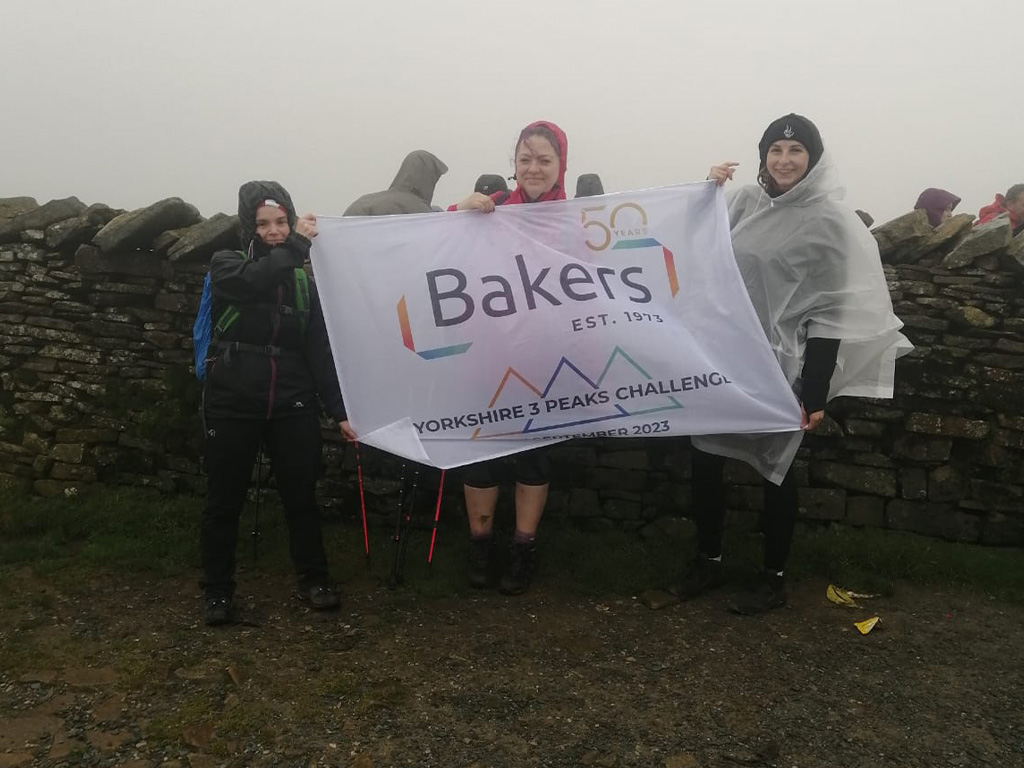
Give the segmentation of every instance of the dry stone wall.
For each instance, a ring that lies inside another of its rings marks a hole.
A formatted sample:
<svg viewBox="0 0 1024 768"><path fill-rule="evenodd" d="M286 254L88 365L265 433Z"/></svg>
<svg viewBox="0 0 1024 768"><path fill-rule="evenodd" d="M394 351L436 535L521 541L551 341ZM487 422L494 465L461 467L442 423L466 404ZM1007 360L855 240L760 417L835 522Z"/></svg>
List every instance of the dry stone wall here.
<svg viewBox="0 0 1024 768"><path fill-rule="evenodd" d="M173 197L129 213L71 198L39 205L30 198L0 199L0 484L41 494L74 494L96 484L153 486L169 493L202 493L199 387L192 373L191 328L209 258L217 248L238 246L238 219L222 214L204 220L193 206ZM875 228L895 307L917 349L897 364L897 395L892 401L836 400L820 433L806 439L797 461L802 516L808 520L908 530L949 539L1020 545L1024 538L1024 237L1013 238L1005 218L974 229L970 216L958 216L934 231L920 211ZM579 441L550 448L555 471L548 513L590 528L621 527L657 536L689 511L689 451L686 439ZM358 510L354 452L325 424L327 471L321 490L325 505L347 516ZM385 519L394 507L399 485L397 460L363 448L362 463L370 518ZM734 524L754 525L762 504L761 480L742 464L729 464L729 505ZM437 471L422 470L419 483L424 501L437 489ZM458 473L450 473L448 515L460 507Z"/></svg>

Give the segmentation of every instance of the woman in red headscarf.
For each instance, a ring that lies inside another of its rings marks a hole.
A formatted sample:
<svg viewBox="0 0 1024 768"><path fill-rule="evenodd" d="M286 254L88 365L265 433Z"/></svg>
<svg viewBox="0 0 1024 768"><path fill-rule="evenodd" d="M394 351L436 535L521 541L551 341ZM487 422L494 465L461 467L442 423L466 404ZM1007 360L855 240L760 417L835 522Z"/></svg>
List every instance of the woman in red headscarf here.
<svg viewBox="0 0 1024 768"><path fill-rule="evenodd" d="M516 187L512 192L502 191L489 196L476 192L448 210L474 210L490 213L498 206L566 199L564 181L566 170L567 140L563 131L554 123L538 120L521 131L516 144L514 158ZM511 595L523 594L529 587L535 559L535 536L547 500L549 484L549 466L544 449L535 449L511 456L516 484L515 497L516 528L511 545L509 568L500 579L499 591ZM473 587L484 588L491 584L491 557L493 549L493 521L499 493L498 467L505 460L491 460L467 466L464 477L464 489L471 536L469 567L469 582Z"/></svg>

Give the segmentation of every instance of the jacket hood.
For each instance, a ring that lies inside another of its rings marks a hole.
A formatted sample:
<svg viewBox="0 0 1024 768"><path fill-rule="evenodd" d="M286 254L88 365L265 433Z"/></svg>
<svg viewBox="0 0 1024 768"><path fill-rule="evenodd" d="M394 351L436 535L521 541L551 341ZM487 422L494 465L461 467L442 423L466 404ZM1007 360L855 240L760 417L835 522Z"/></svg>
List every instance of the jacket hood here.
<svg viewBox="0 0 1024 768"><path fill-rule="evenodd" d="M1006 211L1004 195L996 193L993 203L992 203L980 209L979 214L979 219L983 220L987 218L993 218Z"/></svg>
<svg viewBox="0 0 1024 768"><path fill-rule="evenodd" d="M403 161L389 189L395 191L410 193L422 199L428 207L431 203L437 181L448 171L448 166L428 150L415 150L407 155Z"/></svg>
<svg viewBox="0 0 1024 768"><path fill-rule="evenodd" d="M598 174L581 174L577 180L576 193L575 198L603 195L604 191L603 184Z"/></svg>
<svg viewBox="0 0 1024 768"><path fill-rule="evenodd" d="M942 215L947 206L955 209L962 199L945 190L937 188L928 188L921 193L914 207L915 210L922 209L926 211L929 222L934 228L941 224Z"/></svg>
<svg viewBox="0 0 1024 768"><path fill-rule="evenodd" d="M559 175L552 189L542 195L535 201L529 201L519 184L508 199L506 204L512 204L530 202L540 202L554 200L566 200L565 185L565 176L567 168L567 137L563 130L554 123L549 121L536 121L525 127L519 136L533 128L542 127L552 132L558 142L558 147L560 164Z"/></svg>
<svg viewBox="0 0 1024 768"><path fill-rule="evenodd" d="M296 221L295 207L289 194L282 185L274 181L248 181L239 188L238 199L238 213L242 234L241 242L243 249L248 249L256 238L256 214L258 209L267 200L273 200L285 209L290 229L294 232Z"/></svg>

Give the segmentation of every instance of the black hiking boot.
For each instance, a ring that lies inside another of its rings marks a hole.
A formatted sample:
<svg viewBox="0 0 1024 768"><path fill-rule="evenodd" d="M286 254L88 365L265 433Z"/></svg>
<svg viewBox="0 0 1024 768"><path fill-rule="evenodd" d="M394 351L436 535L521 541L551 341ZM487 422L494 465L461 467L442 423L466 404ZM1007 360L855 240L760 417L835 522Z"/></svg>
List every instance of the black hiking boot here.
<svg viewBox="0 0 1024 768"><path fill-rule="evenodd" d="M204 621L207 626L218 626L227 624L232 622L233 618L233 601L231 597L206 597L204 607Z"/></svg>
<svg viewBox="0 0 1024 768"><path fill-rule="evenodd" d="M300 587L296 593L299 600L315 610L337 610L340 606L340 596L334 589L326 585L320 584L307 587Z"/></svg>
<svg viewBox="0 0 1024 768"><path fill-rule="evenodd" d="M535 556L536 546L534 541L526 542L517 542L513 540L510 550L510 558L509 569L502 577L499 583L499 592L506 595L520 595L526 592L529 588L535 563Z"/></svg>
<svg viewBox="0 0 1024 768"><path fill-rule="evenodd" d="M689 568L684 574L681 582L670 587L669 592L682 600L692 599L703 593L722 586L726 580L721 561L711 559L699 553L692 562Z"/></svg>
<svg viewBox="0 0 1024 768"><path fill-rule="evenodd" d="M491 564L491 556L493 541L493 536L488 535L477 537L471 537L468 558L468 582L471 587L481 589L489 587L492 583Z"/></svg>
<svg viewBox="0 0 1024 768"><path fill-rule="evenodd" d="M745 615L757 615L785 605L787 600L784 578L774 573L764 572L751 585L739 592L730 599L728 607L734 613Z"/></svg>

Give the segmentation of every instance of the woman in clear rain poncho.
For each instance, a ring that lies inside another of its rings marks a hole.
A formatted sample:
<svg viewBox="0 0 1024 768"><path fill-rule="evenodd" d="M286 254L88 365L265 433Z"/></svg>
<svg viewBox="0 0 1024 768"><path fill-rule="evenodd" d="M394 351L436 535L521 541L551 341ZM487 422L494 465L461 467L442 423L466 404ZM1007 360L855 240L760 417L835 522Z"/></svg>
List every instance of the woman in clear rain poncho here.
<svg viewBox="0 0 1024 768"><path fill-rule="evenodd" d="M693 501L698 532L698 555L675 591L681 598L693 597L724 582L721 564L724 511L723 456L751 463L765 478L765 539L764 572L754 584L734 597L729 608L740 613L759 613L785 604L784 569L798 513L797 487L790 469L804 433L820 425L828 398L841 395L886 398L892 397L895 360L913 347L899 331L903 325L893 312L875 240L851 207L842 203L843 191L815 124L803 117L791 113L771 123L759 143L760 165L757 185L744 186L729 197L728 209L734 254L753 305L782 368L801 402L805 414L801 431L766 435L714 435L693 437ZM713 166L709 178L723 184L732 177L736 162Z"/></svg>

